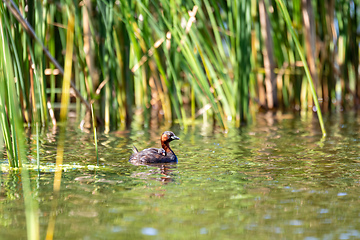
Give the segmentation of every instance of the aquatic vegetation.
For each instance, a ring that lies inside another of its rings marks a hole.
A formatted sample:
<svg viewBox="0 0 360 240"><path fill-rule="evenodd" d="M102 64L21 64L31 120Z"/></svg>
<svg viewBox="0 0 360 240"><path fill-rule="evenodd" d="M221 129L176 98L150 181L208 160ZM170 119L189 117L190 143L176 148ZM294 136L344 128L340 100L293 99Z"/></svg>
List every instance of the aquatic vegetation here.
<svg viewBox="0 0 360 240"><path fill-rule="evenodd" d="M1 8L3 34L1 39L2 47L10 50L6 62L3 54L1 60L14 73L4 79L16 79L14 97L19 100L21 119L26 123L56 124L56 112L59 108L64 61L64 51L68 43L66 37L67 25L70 14L75 16L74 46L70 102L70 108L83 127L90 128L90 106L93 102L96 117L105 127L105 131L127 128L135 119L140 125L145 126L174 121L185 127L197 118L207 122L214 121L223 128L251 120L259 109L270 109L298 110L309 112L315 109L313 98L317 109L327 111L334 109L349 109L355 106L359 94L358 59L353 53L358 52L356 34L356 3L335 2L331 4L314 3L302 6L299 0L279 5L262 0L256 1L216 1L212 0L179 2L175 1L125 1L107 2L100 0L94 2L85 1L76 6L62 0L56 5L49 2L30 1L25 4L7 0L2 3ZM4 125L2 131L6 145L10 148L10 126ZM299 46L298 42L303 42L309 67ZM314 85L306 82L302 66L308 78L313 78ZM316 31L308 25L319 20ZM284 9L291 13L292 18L284 18ZM2 96L13 90L7 88ZM321 101L317 105L315 93ZM30 10L24 12L25 5ZM299 41L293 39L296 34ZM319 62L313 59L320 57Z"/></svg>

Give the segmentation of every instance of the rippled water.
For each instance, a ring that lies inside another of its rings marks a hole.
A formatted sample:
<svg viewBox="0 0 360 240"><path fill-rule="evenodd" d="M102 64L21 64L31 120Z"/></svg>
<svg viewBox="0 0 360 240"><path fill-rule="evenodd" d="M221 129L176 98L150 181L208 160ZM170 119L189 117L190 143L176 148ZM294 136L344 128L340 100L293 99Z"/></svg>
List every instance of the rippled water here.
<svg viewBox="0 0 360 240"><path fill-rule="evenodd" d="M91 167L96 163L92 135L75 129L68 131L65 155L66 170L63 174L60 195L57 199L54 239L307 239L360 239L360 233L360 150L360 117L354 113L325 117L328 136L323 139L316 119L311 117L283 118L259 117L254 124L224 133L210 126L200 125L189 128L187 132L176 127L171 129L181 140L170 144L179 159L179 164L152 166L133 166L127 162L133 144L140 149L159 146L159 136L164 129L153 131L144 130L112 133L100 136L99 154L101 166L98 170ZM16 171L4 171L0 176L0 239L26 239L26 229L25 208L23 203L21 177ZM31 172L32 189L39 206L41 239L45 238L51 212L54 208L53 180L54 176L51 166L55 163L57 136L49 131L41 134L41 163L50 167L39 174L35 171ZM33 135L29 140L30 149L29 156L34 159L37 153Z"/></svg>

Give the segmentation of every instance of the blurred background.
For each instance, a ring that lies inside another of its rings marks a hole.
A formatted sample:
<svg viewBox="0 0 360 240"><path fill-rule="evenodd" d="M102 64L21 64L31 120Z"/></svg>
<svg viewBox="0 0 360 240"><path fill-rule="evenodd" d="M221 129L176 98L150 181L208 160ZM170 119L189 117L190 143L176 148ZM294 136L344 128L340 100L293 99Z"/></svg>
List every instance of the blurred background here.
<svg viewBox="0 0 360 240"><path fill-rule="evenodd" d="M156 127L160 124L179 123L183 128L197 120L216 124L224 128L252 121L259 111L271 111L311 113L315 110L310 89L299 54L278 6L281 1L262 0L240 1L215 1L211 0L195 1L129 1L125 0L109 1L21 1L5 0L0 8L1 46L2 52L0 60L1 102L3 117L8 114L10 95L20 107L21 121L30 124L37 122L43 125L55 124L63 90L63 71L61 67L65 66L65 50L68 45L73 45L71 71L70 114L86 128L90 127L90 104L94 104L96 117L106 131L128 128L132 122L145 127ZM302 46L323 112L344 111L359 108L360 92L359 69L359 1L318 1L295 0L286 2L285 6L289 13L292 25ZM70 42L66 34L72 35Z"/></svg>

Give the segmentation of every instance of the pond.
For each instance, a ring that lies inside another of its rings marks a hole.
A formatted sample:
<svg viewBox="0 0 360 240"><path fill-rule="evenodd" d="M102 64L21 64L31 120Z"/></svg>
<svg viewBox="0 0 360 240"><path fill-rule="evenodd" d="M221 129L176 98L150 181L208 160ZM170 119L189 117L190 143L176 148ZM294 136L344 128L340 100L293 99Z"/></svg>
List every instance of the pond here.
<svg viewBox="0 0 360 240"><path fill-rule="evenodd" d="M54 169L58 136L56 132L44 131L40 134L40 158L43 168L39 174L36 170L30 171L32 193L39 207L40 240L45 238L51 216L54 216L54 239L268 239L360 239L360 154L360 117L355 113L326 115L325 120L328 136L323 138L316 118L312 116L299 117L287 116L261 116L252 124L237 129L233 128L226 133L209 125L200 124L189 128L185 131L176 126L169 129L147 130L132 130L99 135L99 146L100 168L94 168L96 161L92 134L83 132L72 126L67 130L60 195L53 193ZM27 239L24 201L22 191L22 180L19 172L6 170L4 159L0 179L0 239ZM178 164L151 166L134 166L128 162L133 143L139 150L149 147L160 147L159 138L163 130L172 130L181 140L170 143L172 148L179 158ZM36 143L34 135L29 134L29 158L36 164Z"/></svg>

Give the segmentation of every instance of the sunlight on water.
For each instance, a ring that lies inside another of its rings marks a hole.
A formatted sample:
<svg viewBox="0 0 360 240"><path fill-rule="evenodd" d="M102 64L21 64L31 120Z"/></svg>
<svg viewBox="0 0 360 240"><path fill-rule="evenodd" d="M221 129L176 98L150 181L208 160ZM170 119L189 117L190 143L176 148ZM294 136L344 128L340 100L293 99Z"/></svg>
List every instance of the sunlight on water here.
<svg viewBox="0 0 360 240"><path fill-rule="evenodd" d="M100 168L95 168L96 158L93 142L93 136L76 129L68 131L64 151L64 163L67 167L63 174L60 194L56 211L55 239L260 239L360 239L359 178L360 118L354 114L325 117L328 136L323 139L316 119L304 118L258 118L257 123L238 129L232 129L227 133L204 126L197 126L185 132L176 127L170 129L182 140L170 143L178 158L178 164L143 165L135 166L128 163L132 144L136 145L139 150L149 147L160 147L159 137L164 129L156 131L145 131L112 132L107 135L99 135ZM0 239L26 239L25 218L21 186L21 175L16 171L5 171L6 160L3 159L0 191ZM54 173L50 170L56 158L57 133L42 132L40 155L43 168L39 174L35 170L31 172L32 188L35 200L39 201L41 238L45 236L54 197L52 190ZM35 159L36 153L34 143L30 138L29 159Z"/></svg>

